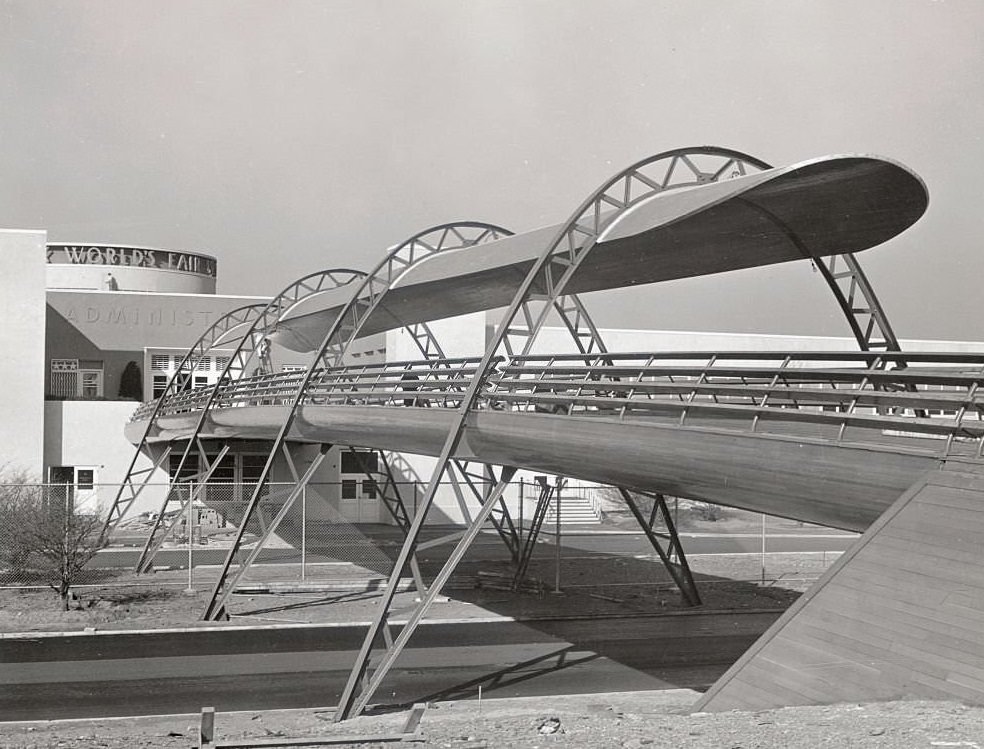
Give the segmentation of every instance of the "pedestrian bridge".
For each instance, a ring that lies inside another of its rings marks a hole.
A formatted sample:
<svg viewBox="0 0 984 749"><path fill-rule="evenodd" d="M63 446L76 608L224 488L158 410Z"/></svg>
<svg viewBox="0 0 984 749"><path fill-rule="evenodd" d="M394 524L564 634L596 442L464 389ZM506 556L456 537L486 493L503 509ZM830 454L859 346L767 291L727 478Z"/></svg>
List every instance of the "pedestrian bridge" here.
<svg viewBox="0 0 984 749"><path fill-rule="evenodd" d="M863 532L917 477L947 461L983 461L984 354L872 353L689 353L666 354L542 355L499 359L483 384L454 454L457 459L511 466L733 506ZM391 363L325 369L314 373L300 399L288 439L295 442L327 443L437 456L481 360L465 358ZM220 439L274 440L286 418L305 373L292 372L241 379L218 388L199 436ZM213 389L201 388L171 395L160 405L150 441L181 441L191 437ZM126 428L132 442L140 441L154 404L143 405Z"/></svg>
<svg viewBox="0 0 984 749"><path fill-rule="evenodd" d="M502 495L519 467L614 485L689 604L700 601L663 495L680 496L865 532L857 562L848 552L835 570L841 582L793 612L806 634L780 638L787 616L764 639L776 643L729 678L733 686L714 694L708 709L777 700L863 699L870 694L984 699L984 645L981 641L979 550L984 539L981 504L984 499L984 354L904 352L855 256L907 230L925 211L929 198L919 177L895 162L870 156L834 156L777 169L727 148L700 147L665 152L628 167L595 190L562 225L516 235L491 224L464 221L423 231L390 250L371 272L331 269L297 280L268 303L235 310L205 332L187 354L161 398L138 409L125 432L138 449L106 523L119 522L172 449L180 458L169 466L182 501L191 502L235 443L261 444L268 457L248 500L241 503L235 537L203 617L222 619L235 586L333 445L435 456L435 468L411 516L399 496L386 500L388 483L379 492L406 536L334 716L337 721L362 712L475 537L490 522L509 548L521 579L551 495L544 481L532 527L516 529ZM577 294L793 261L811 261L830 288L858 343L860 352L616 352L609 349ZM445 471L461 476L479 504L467 527L444 540L457 544L437 576L424 582L415 561L422 529ZM426 323L463 313L506 308L479 358L450 358ZM406 330L421 352L420 360L351 366L354 340L397 327ZM401 577L410 570L421 595L398 635L388 626ZM234 345L218 385L188 390L198 362ZM570 351L542 354L537 339L549 314L558 316L570 334ZM306 371L278 373L271 347L313 353ZM287 466L294 482L272 504L266 490L275 464ZM160 543L161 511L140 560L148 565ZM247 524L257 517L264 529L258 543L242 547ZM919 657L933 631L945 631L948 639L926 658ZM633 493L646 492L654 502L647 521ZM816 638L840 615L843 636ZM863 685L863 689L822 692L817 683ZM912 548L933 561L913 571ZM912 576L923 578L925 593L910 595ZM905 629L907 652L889 650ZM812 674L797 672L809 649ZM151 456L152 468L138 467L137 455ZM275 506L266 520L261 498ZM386 650L372 669L373 653Z"/></svg>

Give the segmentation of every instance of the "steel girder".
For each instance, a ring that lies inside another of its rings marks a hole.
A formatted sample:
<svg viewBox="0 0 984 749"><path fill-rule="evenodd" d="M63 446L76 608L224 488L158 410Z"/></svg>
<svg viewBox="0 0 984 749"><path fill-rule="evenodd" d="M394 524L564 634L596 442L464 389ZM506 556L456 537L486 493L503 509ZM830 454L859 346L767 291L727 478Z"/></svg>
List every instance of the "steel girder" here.
<svg viewBox="0 0 984 749"><path fill-rule="evenodd" d="M636 163L609 180L586 199L545 248L521 284L487 347L478 369L462 399L399 558L379 604L379 612L371 624L335 714L336 721L359 715L365 707L395 656L390 658L393 647L361 694L355 695L366 672L371 651L385 625L402 571L417 543L424 519L432 504L441 480L462 437L468 415L473 409L483 388L495 389L489 380L495 360L502 355L528 354L551 309L562 296L570 279L607 228L640 201L666 190L714 181L732 169L743 175L748 167L756 167L755 160L734 151L703 147L665 152ZM699 168L693 159L705 160L711 156L718 162L713 171ZM414 626L406 625L400 636L403 641L412 635Z"/></svg>
<svg viewBox="0 0 984 749"><path fill-rule="evenodd" d="M336 722L349 718L349 714L342 714L342 706L354 699L354 690L368 677L356 710L360 713L369 697L375 692L449 578L490 516L502 494L516 472L515 468L507 467L502 470L499 478L484 498L481 509L474 517L446 562L404 624L398 637L393 639L389 632L388 618L392 595L388 596L386 605L382 606L371 628L373 637L367 636L359 653L334 717ZM405 543L395 564L393 578L397 578L412 556L416 547L417 533L424 517L424 513L417 513L411 533L414 543ZM368 675L369 658L381 634L387 645L385 654L373 673Z"/></svg>

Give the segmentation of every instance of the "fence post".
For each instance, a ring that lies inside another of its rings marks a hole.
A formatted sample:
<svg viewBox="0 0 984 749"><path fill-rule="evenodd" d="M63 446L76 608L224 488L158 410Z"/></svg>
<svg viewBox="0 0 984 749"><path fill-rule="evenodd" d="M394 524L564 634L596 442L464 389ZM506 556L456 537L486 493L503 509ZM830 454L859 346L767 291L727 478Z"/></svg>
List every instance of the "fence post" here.
<svg viewBox="0 0 984 749"><path fill-rule="evenodd" d="M564 481L561 477L557 477L555 497L556 504L555 521L556 567L555 574L555 586L554 593L560 593L561 573L561 546L562 542L561 533L561 514L562 500L561 493Z"/></svg>
<svg viewBox="0 0 984 749"><path fill-rule="evenodd" d="M766 579L766 516L763 512L761 515L761 583L764 587Z"/></svg>
<svg viewBox="0 0 984 749"><path fill-rule="evenodd" d="M194 519L193 500L189 496L186 525L188 544L188 584L186 592L190 594L195 592L193 581L193 539Z"/></svg>
<svg viewBox="0 0 984 749"><path fill-rule="evenodd" d="M302 516L301 521L301 580L306 581L306 538L307 534L306 511L306 486L302 488L301 501Z"/></svg>
<svg viewBox="0 0 984 749"><path fill-rule="evenodd" d="M524 532L523 528L524 520L525 492L525 483L523 478L520 478L519 495L519 524L518 537L521 544L524 537Z"/></svg>

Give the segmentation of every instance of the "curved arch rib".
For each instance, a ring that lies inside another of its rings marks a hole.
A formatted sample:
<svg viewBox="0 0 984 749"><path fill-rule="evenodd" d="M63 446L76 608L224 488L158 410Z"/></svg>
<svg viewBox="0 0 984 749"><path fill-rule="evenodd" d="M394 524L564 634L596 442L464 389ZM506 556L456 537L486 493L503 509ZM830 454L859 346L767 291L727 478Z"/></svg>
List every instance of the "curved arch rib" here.
<svg viewBox="0 0 984 749"><path fill-rule="evenodd" d="M706 147L663 152L632 165L606 182L586 199L545 248L521 284L487 348L476 374L462 399L404 546L394 565L393 573L379 603L379 613L369 628L335 715L336 721L346 719L362 711L408 640L426 609L426 598L388 650L387 654L357 698L356 691L364 682L371 652L385 623L400 576L407 564L440 482L463 434L468 413L476 407L480 391L488 385L497 356L518 351L528 354L552 304L561 297L567 284L608 227L639 202L665 190L711 182L722 178L743 175L750 169L766 169L768 164L736 151ZM535 298L549 302L538 314L530 306ZM515 326L516 320L525 321L524 325Z"/></svg>
<svg viewBox="0 0 984 749"><path fill-rule="evenodd" d="M853 253L847 253L816 257L804 249L796 237L782 225L783 229L793 242L815 265L824 277L845 317L862 351L877 350L900 351L900 346L888 318L858 260ZM771 169L772 165L752 157L744 156L748 163L758 170ZM744 168L737 173L745 174Z"/></svg>
<svg viewBox="0 0 984 749"><path fill-rule="evenodd" d="M365 321L382 306L386 293L398 277L412 265L435 253L472 246L510 235L510 231L498 226L481 222L467 221L441 225L421 231L390 251L362 281L326 333L311 366L299 386L278 436L272 445L268 458L240 524L240 533L230 549L204 614L205 619L217 618L223 614L226 599L248 566L242 563L230 579L229 573L242 533L258 502L264 486L268 481L273 462L284 445L302 398L316 371L341 365L351 345L359 336ZM554 305L582 353L602 352L606 350L599 334L582 303L575 296L561 302L554 300ZM425 359L443 358L444 354L436 338L425 323L406 327ZM500 513L491 520L512 554L518 550L518 540L504 503L500 498ZM457 469L469 489L478 495L467 466L456 463ZM397 509L394 516L399 523L406 516ZM397 497L394 503L402 505ZM387 502L387 509L394 511Z"/></svg>
<svg viewBox="0 0 984 749"><path fill-rule="evenodd" d="M421 260L437 252L470 246L512 235L511 231L498 226L481 222L468 221L441 225L421 231L393 249L376 267L372 274L376 281L369 286L377 288L369 304L352 323L345 340L336 347L326 366L338 366L343 362L350 346L360 336L363 326L374 310L385 305L385 296L398 276ZM603 340L584 305L575 294L554 300L553 307L570 333L579 352L587 355L608 352ZM514 558L519 552L519 538L504 499L500 499L499 509L490 516L492 524ZM445 358L438 340L423 322L406 327L425 359ZM483 482L488 478L478 479L470 469L467 462L455 460L453 464L465 487L481 502L482 496L476 484L477 479ZM409 530L408 521L403 530Z"/></svg>

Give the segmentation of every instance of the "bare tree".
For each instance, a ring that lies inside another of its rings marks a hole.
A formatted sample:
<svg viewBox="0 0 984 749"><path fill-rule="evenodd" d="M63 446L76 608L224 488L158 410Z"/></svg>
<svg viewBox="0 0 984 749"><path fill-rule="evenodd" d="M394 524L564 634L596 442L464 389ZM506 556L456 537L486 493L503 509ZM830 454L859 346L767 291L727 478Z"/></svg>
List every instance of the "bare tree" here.
<svg viewBox="0 0 984 749"><path fill-rule="evenodd" d="M0 565L22 580L46 584L59 594L63 609L68 610L71 587L79 578L86 566L105 543L102 533L102 520L99 515L80 512L74 507L71 486L49 486L31 482L23 472L0 471Z"/></svg>

